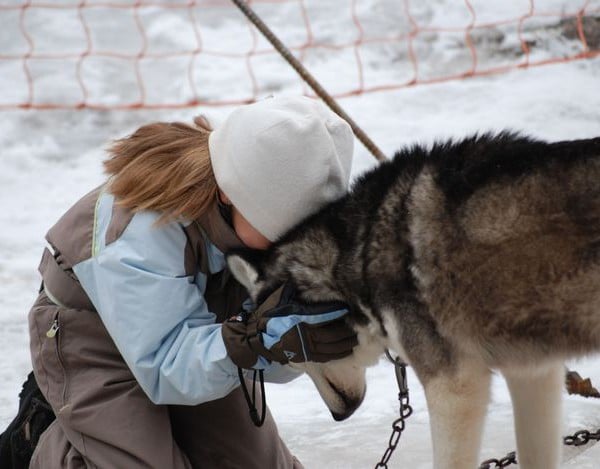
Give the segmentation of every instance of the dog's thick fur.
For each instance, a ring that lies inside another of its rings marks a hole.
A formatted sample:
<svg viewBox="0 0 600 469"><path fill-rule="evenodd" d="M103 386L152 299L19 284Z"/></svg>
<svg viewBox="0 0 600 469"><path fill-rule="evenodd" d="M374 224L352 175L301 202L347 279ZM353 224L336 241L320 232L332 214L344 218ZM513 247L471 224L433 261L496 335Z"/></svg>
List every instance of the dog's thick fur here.
<svg viewBox="0 0 600 469"><path fill-rule="evenodd" d="M424 387L431 421L435 468L476 468L486 406L488 402L491 370L499 370L507 381L513 402L519 462L522 468L552 469L558 467L561 447L561 393L566 359L600 351L600 139L547 143L509 133L473 137L460 141L406 149L357 180L348 196L327 206L292 230L266 252L237 252L228 256L229 267L257 301L283 282L292 282L303 301L343 300L349 305L351 320L359 335L359 345L351 357L331 363L304 365L336 419L348 417L361 403L365 390L365 367L374 362L387 346L411 364Z"/></svg>

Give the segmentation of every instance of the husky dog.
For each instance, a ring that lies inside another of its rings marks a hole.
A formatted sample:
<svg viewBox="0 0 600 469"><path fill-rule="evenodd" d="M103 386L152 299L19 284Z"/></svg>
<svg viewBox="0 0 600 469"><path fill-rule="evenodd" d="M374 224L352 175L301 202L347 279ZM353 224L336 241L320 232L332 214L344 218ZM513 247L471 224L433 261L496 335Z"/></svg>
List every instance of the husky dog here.
<svg viewBox="0 0 600 469"><path fill-rule="evenodd" d="M457 469L476 468L492 370L497 370L506 378L513 405L520 468L553 469L559 466L561 451L561 397L566 359L600 351L600 139L547 143L506 132L425 147L417 146L398 152L393 159L358 178L349 194L300 223L265 252L237 251L227 257L231 271L257 301L286 281L295 286L299 300L308 303L341 299L349 305L351 321L360 341L351 357L324 364L309 363L303 366L337 420L347 418L361 404L365 391L365 368L379 358L385 348L391 349L412 366L424 388L430 416L435 468Z"/></svg>

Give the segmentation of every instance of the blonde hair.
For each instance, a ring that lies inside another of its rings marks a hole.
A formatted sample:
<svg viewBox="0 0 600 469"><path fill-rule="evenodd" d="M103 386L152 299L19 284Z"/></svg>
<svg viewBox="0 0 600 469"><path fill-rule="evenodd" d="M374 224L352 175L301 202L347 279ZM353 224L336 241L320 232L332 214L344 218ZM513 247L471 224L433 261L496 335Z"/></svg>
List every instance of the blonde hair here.
<svg viewBox="0 0 600 469"><path fill-rule="evenodd" d="M199 117L194 120L196 127L182 123L155 123L142 126L128 137L115 141L108 150L110 158L104 161L104 168L111 177L109 184L109 190L116 198L118 204L134 211L151 210L162 212L158 222L162 223L183 217L189 220L197 219L216 200L218 188L210 160L208 142L210 127L205 118Z"/></svg>

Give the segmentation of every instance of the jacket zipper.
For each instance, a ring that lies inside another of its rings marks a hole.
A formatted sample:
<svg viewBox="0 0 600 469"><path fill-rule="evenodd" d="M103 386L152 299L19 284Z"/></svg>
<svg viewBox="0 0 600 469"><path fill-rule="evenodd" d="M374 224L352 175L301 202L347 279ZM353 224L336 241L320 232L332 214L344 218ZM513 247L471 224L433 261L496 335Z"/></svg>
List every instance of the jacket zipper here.
<svg viewBox="0 0 600 469"><path fill-rule="evenodd" d="M58 322L58 318L55 318L50 328L46 333L46 337L50 338L54 338L56 335L60 327Z"/></svg>
<svg viewBox="0 0 600 469"><path fill-rule="evenodd" d="M62 405L65 405L66 401L68 384L67 378L67 374L62 355L61 350L61 334L59 334L60 327L59 317L60 309L56 314L52 323L51 326L46 333L47 338L56 340L56 351L58 359L63 375L64 382L63 386Z"/></svg>

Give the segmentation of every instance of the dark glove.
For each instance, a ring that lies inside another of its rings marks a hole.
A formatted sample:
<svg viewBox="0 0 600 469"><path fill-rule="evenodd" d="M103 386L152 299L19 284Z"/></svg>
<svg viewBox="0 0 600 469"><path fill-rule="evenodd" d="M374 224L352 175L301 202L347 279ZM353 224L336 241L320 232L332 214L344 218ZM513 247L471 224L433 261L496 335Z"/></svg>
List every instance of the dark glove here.
<svg viewBox="0 0 600 469"><path fill-rule="evenodd" d="M265 369L272 360L284 364L291 362L324 362L342 358L352 353L352 349L357 343L356 333L347 325L344 317L348 312L347 304L339 302L330 302L307 305L297 302L294 297L294 290L288 285L284 285L272 293L253 313L242 313L227 320L222 326L223 339L229 356L237 366L247 369Z"/></svg>

